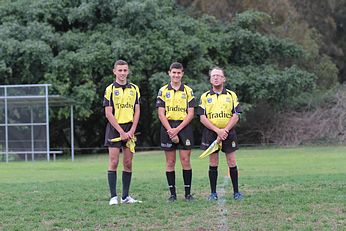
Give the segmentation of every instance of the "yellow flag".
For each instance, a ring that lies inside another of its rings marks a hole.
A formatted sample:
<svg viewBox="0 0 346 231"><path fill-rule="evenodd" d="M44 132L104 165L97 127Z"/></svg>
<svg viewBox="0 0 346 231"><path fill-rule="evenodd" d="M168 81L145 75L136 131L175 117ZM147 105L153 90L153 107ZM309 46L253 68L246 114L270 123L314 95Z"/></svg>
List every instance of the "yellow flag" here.
<svg viewBox="0 0 346 231"><path fill-rule="evenodd" d="M215 152L219 151L222 147L222 142L218 143L216 139L199 157L201 159L205 158L206 157Z"/></svg>
<svg viewBox="0 0 346 231"><path fill-rule="evenodd" d="M135 149L136 143L135 145L136 140L137 140L135 136L134 137L127 141L126 143L126 147L128 147L132 153L135 153ZM117 138L109 139L110 142L117 142L121 141L121 137L115 137Z"/></svg>
<svg viewBox="0 0 346 231"><path fill-rule="evenodd" d="M134 137L127 141L126 143L126 147L128 147L132 153L135 153L135 149L136 143L135 145L136 139L135 135Z"/></svg>

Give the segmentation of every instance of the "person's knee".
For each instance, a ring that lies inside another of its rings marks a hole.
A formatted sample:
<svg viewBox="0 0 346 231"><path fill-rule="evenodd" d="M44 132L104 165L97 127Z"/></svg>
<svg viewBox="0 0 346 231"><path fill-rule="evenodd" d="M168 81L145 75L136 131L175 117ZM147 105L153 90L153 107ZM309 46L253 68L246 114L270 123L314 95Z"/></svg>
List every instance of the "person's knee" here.
<svg viewBox="0 0 346 231"><path fill-rule="evenodd" d="M116 158L113 158L109 159L109 169L112 170L116 170L118 166L118 160Z"/></svg>
<svg viewBox="0 0 346 231"><path fill-rule="evenodd" d="M131 172L132 170L132 160L130 159L126 159L125 161L124 159L123 166L124 171L126 171Z"/></svg>
<svg viewBox="0 0 346 231"><path fill-rule="evenodd" d="M209 163L210 166L218 166L218 161L212 160L210 160Z"/></svg>
<svg viewBox="0 0 346 231"><path fill-rule="evenodd" d="M175 164L176 161L174 159L170 159L166 161L166 164L168 168L174 168Z"/></svg>
<svg viewBox="0 0 346 231"><path fill-rule="evenodd" d="M185 157L181 158L181 163L184 169L186 169L190 168L190 158L188 157Z"/></svg>
<svg viewBox="0 0 346 231"><path fill-rule="evenodd" d="M218 166L218 158L217 154L211 154L209 160L210 166Z"/></svg>
<svg viewBox="0 0 346 231"><path fill-rule="evenodd" d="M229 167L235 167L236 165L236 159L234 154L229 154L230 156L229 155L227 159Z"/></svg>
<svg viewBox="0 0 346 231"><path fill-rule="evenodd" d="M228 167L235 167L236 165L236 161L229 161L228 165L230 166Z"/></svg>

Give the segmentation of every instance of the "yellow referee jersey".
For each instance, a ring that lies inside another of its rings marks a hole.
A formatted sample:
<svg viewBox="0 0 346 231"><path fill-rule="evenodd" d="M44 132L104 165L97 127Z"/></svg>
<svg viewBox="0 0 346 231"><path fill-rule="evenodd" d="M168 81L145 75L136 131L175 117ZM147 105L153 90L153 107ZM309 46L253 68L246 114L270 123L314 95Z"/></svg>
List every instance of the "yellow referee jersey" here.
<svg viewBox="0 0 346 231"><path fill-rule="evenodd" d="M232 91L223 88L222 92L219 94L215 93L212 89L202 94L197 114L200 115L205 115L210 121L214 125L219 128L225 128L233 114L240 114L242 111L238 101L237 95Z"/></svg>
<svg viewBox="0 0 346 231"><path fill-rule="evenodd" d="M171 84L168 84L160 88L157 98L156 107L165 107L165 113L167 120L183 120L187 116L187 112L188 108L192 108L196 106L196 101L192 89L186 85L182 84L178 90L172 88Z"/></svg>
<svg viewBox="0 0 346 231"><path fill-rule="evenodd" d="M103 105L104 107L111 106L113 107L113 113L115 118L119 124L125 124L123 123L133 122L134 109L136 104L139 104L140 94L138 86L132 83L127 82L127 84L122 86L115 82L108 86L105 91Z"/></svg>

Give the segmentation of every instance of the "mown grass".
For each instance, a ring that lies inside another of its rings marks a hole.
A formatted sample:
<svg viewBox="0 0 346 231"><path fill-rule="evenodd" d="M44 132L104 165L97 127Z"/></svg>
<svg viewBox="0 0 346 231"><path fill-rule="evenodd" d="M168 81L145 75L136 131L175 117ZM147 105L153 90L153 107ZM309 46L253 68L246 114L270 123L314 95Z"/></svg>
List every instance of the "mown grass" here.
<svg viewBox="0 0 346 231"><path fill-rule="evenodd" d="M176 167L178 199L177 203L167 203L168 192L165 176L165 161L162 152L137 153L134 162L134 171L130 193L136 198L143 200L143 204L108 206L109 195L106 175L107 155L87 156L78 156L74 162L62 159L48 163L44 161L0 163L0 230L346 230L346 147L337 146L332 147L272 148L252 148L239 150L237 156L240 173L240 189L245 195L245 201L235 202L231 196L231 184L227 176L227 169L223 155L220 162L218 188L220 200L215 203L206 200L209 193L208 170L208 160L198 160L199 150L194 150L192 155L193 177L192 191L196 200L190 203L183 201L183 188L181 168L178 162ZM118 193L121 193L121 174L118 174Z"/></svg>

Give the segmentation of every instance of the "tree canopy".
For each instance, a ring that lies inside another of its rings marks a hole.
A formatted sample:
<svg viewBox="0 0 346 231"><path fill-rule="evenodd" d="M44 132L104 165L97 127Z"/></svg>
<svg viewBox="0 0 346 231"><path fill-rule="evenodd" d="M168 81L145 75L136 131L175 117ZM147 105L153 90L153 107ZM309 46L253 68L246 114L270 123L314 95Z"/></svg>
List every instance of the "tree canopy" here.
<svg viewBox="0 0 346 231"><path fill-rule="evenodd" d="M223 22L211 16L191 16L184 9L171 0L78 0L19 0L15 1L3 1L0 5L0 84L52 83L51 91L71 98L78 102L76 106L77 132L77 145L81 147L92 147L101 146L103 142L103 134L106 121L102 113L103 94L106 86L113 82L112 65L116 59L126 59L130 65L130 79L140 87L142 98L142 109L139 129L142 133L141 138L142 145L157 145L160 125L155 111L155 100L158 89L170 80L166 74L170 64L175 61L183 63L185 70L184 82L193 88L197 97L209 88L208 71L214 65L224 67L228 79L227 86L238 94L246 112L259 103L265 102L272 105L273 110L278 110L288 104L303 92L310 92L316 87L317 79L316 74L308 67L313 57L301 46L292 41L280 38L263 31L261 25L271 25L271 17L266 13L254 11L247 11L237 14L232 22ZM54 114L54 119L63 121L67 113L62 112ZM53 139L56 145L63 145L63 139ZM194 123L198 134L201 125ZM61 130L59 134L54 134L58 137L65 133Z"/></svg>

